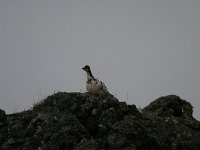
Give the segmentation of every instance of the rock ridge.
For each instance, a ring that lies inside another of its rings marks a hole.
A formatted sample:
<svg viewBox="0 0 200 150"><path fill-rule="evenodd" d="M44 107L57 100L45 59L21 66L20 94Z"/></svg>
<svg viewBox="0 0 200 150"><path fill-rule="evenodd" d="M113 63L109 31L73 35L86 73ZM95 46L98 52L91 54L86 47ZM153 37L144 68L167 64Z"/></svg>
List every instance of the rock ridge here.
<svg viewBox="0 0 200 150"><path fill-rule="evenodd" d="M50 96L34 105L32 109L18 113L6 115L4 111L0 109L0 149L3 150L82 150L107 150L111 149L138 150L200 150L200 122L192 117L193 109L190 103L175 95L162 96L152 102L142 110L138 110L135 105L128 105L124 102L120 102L112 94L68 93L64 92L60 92Z"/></svg>

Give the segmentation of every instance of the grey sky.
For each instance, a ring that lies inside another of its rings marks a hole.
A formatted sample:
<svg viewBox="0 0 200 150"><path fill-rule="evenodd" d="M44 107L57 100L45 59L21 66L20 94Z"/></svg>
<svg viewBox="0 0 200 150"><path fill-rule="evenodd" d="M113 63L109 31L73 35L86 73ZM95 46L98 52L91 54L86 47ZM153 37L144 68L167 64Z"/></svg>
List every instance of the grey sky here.
<svg viewBox="0 0 200 150"><path fill-rule="evenodd" d="M31 107L33 103L51 94L55 91L85 91L85 73L80 69L86 64L91 66L94 76L105 82L110 92L115 95L121 101L126 101L130 104L135 104L139 107L143 107L147 105L156 98L170 94L175 94L189 101L194 107L194 114L196 118L200 119L200 79L199 81L200 73L200 0L194 0L125 0L36 0L0 0L0 108L6 110L7 113L12 113L16 111L20 111Z"/></svg>

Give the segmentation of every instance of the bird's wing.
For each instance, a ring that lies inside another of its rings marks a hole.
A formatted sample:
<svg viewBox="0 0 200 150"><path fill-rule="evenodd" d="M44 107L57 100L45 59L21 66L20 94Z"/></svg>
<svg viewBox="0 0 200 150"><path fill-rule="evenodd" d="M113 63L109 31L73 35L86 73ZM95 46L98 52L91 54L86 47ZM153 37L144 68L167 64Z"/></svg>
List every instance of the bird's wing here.
<svg viewBox="0 0 200 150"><path fill-rule="evenodd" d="M101 90L105 92L108 92L108 90L105 84L101 81L100 82L101 86Z"/></svg>

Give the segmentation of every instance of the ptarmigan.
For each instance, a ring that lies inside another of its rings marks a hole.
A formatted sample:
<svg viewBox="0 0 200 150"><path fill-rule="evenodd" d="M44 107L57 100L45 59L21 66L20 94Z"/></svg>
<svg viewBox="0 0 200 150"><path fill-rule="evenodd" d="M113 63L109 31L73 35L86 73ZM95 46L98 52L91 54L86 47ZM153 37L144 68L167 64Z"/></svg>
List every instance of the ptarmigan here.
<svg viewBox="0 0 200 150"><path fill-rule="evenodd" d="M89 93L108 93L108 89L106 87L104 83L95 78L94 77L92 74L92 73L89 66L87 65L82 68L85 72L86 70L87 77L86 88Z"/></svg>

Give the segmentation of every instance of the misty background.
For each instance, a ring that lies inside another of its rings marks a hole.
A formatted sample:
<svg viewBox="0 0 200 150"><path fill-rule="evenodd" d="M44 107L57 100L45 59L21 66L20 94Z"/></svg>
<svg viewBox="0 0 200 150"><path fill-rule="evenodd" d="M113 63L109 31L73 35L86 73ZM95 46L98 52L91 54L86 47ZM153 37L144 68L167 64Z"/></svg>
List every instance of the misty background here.
<svg viewBox="0 0 200 150"><path fill-rule="evenodd" d="M175 94L188 101L194 106L194 116L200 120L200 24L200 0L194 0L125 0L36 0L0 0L0 108L6 111L6 113L12 113L25 110L30 109L34 103L55 92L61 91L72 92L85 92L85 86L86 78L85 73L81 68L86 64L90 65L94 76L103 81L109 89L110 93L114 95L121 101L125 101L129 104L134 104L138 107L142 108L160 96L165 96L169 94Z"/></svg>

